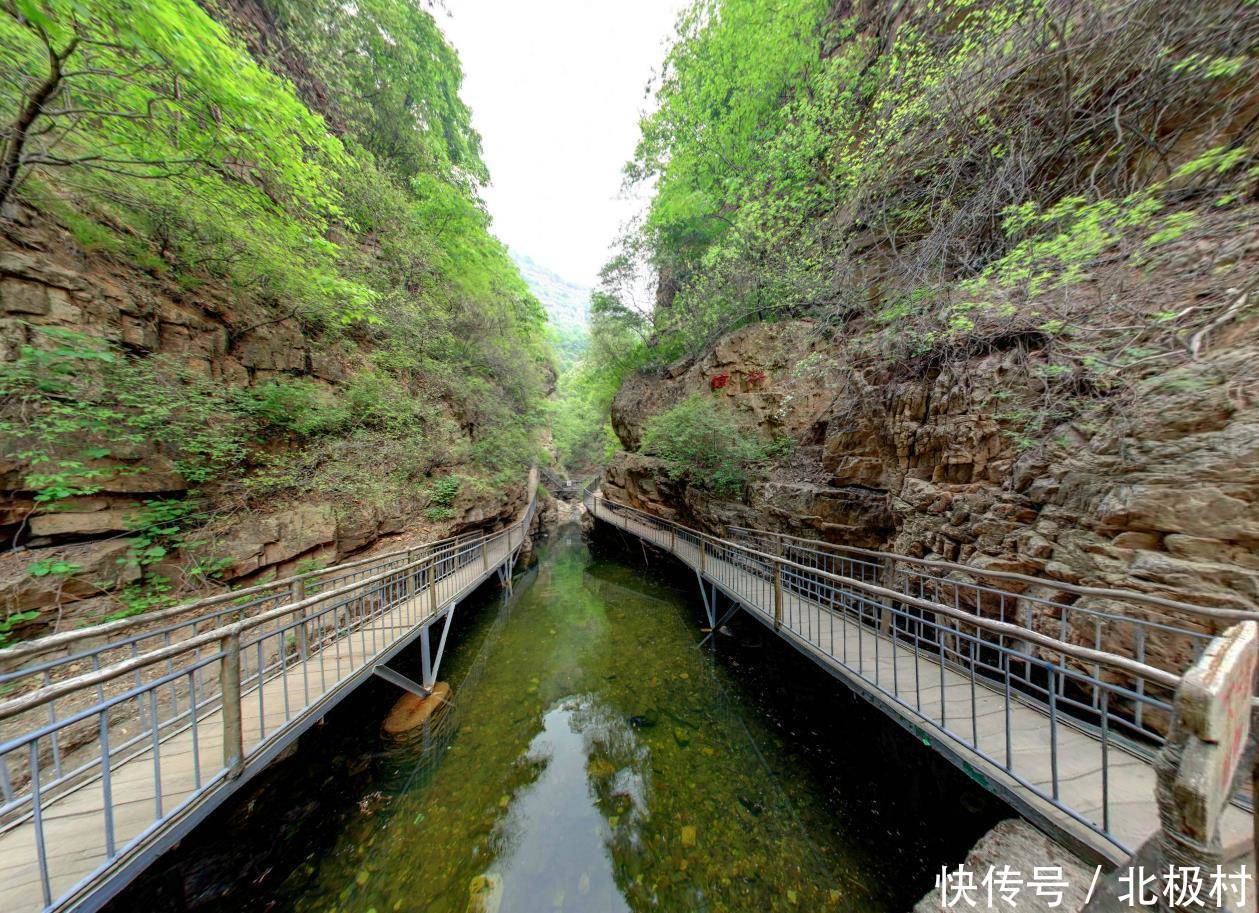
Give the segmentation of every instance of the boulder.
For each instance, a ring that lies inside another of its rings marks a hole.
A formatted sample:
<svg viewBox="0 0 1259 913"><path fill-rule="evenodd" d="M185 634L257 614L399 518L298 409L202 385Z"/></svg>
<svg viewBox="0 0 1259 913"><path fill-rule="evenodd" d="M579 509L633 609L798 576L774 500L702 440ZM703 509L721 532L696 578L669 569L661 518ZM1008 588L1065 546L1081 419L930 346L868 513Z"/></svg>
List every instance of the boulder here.
<svg viewBox="0 0 1259 913"><path fill-rule="evenodd" d="M1061 881L1067 883L1059 897L1056 893L1044 894L1025 884L1018 892L1015 904L1007 905L1001 900L995 908L988 908L985 889L978 891L979 909L1016 909L1022 913L1076 913L1082 909L1094 876L1094 868L1022 820L1009 819L999 823L979 840L959 865L973 877L976 886L989 870L1000 870L1004 865L1025 880L1031 880L1038 868L1061 867ZM939 913L943 910L969 909L964 900L953 903L954 895L944 896L938 885L914 906L914 913ZM958 866L949 866L951 872Z"/></svg>
<svg viewBox="0 0 1259 913"><path fill-rule="evenodd" d="M382 735L388 738L397 736L420 727L448 704L451 696L451 688L447 682L436 682L429 696L423 698L411 692L404 692L394 704L381 726Z"/></svg>

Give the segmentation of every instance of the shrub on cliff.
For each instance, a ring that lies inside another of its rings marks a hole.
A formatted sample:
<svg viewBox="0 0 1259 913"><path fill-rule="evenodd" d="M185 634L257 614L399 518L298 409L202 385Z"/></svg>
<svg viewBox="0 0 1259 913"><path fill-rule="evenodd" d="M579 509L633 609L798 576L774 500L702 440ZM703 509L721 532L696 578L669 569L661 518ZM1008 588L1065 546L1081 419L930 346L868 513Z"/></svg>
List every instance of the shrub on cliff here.
<svg viewBox="0 0 1259 913"><path fill-rule="evenodd" d="M1103 268L1157 266L1167 243L1183 235L1210 243L1242 234L1254 215L1259 172L1253 86L1259 75L1259 18L1253 5L1214 0L1168 8L1162 0L988 0L930 3L883 0L695 0L683 16L656 89L657 109L643 120L639 149L626 171L631 181L655 182L655 196L625 248L659 275L651 349L657 363L700 352L724 333L750 321L807 314L841 330L855 357L901 364L938 358L1017 333L1035 333L1065 349L1062 364L1105 384L1105 374L1175 350L1234 303L1226 289L1247 286L1244 275L1218 275L1218 300L1126 313L1067 290L1088 285Z"/></svg>
<svg viewBox="0 0 1259 913"><path fill-rule="evenodd" d="M682 480L720 496L739 497L752 476L758 474L783 447L782 442L767 442L761 438L751 422L719 399L703 395L694 395L645 421L642 442L642 452L664 459L671 478Z"/></svg>
<svg viewBox="0 0 1259 913"><path fill-rule="evenodd" d="M535 453L548 371L543 313L496 237L479 193L488 178L468 109L459 97L462 67L429 10L410 0L267 0L262 4L187 0L17 0L0 5L0 245L63 254L85 274L106 274L118 294L58 293L67 307L4 307L22 319L0 321L0 462L11 461L9 489L35 518L119 488L155 489L157 473L172 469L193 490L177 517L154 517L178 488L136 496L135 542L148 527L161 532L160 548L172 553L194 525L230 522L294 496L328 499L351 521L418 512L428 481L439 468L518 484ZM24 513L10 511L6 544L38 543ZM191 322L168 334L168 307L176 300ZM145 594L166 600L153 568L145 571ZM173 560L144 544L145 560ZM147 472L148 483L118 484Z"/></svg>

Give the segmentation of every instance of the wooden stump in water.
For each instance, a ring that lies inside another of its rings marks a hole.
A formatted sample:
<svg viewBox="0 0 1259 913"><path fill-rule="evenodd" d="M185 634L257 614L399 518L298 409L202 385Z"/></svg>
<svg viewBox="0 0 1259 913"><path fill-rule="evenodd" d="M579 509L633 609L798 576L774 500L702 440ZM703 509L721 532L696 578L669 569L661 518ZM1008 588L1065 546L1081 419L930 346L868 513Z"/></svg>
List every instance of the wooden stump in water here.
<svg viewBox="0 0 1259 913"><path fill-rule="evenodd" d="M449 683L439 682L434 685L432 694L426 698L422 698L410 692L404 693L396 702L383 722L381 729L383 736L394 737L418 728L431 719L442 708L448 705L451 693Z"/></svg>

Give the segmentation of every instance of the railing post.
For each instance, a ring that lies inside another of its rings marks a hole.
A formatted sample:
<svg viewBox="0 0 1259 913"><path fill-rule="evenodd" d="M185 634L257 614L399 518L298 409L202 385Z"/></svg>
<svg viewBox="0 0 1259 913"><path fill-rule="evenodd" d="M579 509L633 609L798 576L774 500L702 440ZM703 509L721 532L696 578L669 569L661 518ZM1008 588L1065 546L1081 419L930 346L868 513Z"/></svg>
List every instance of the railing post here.
<svg viewBox="0 0 1259 913"><path fill-rule="evenodd" d="M672 553L676 553L676 527L670 525L670 550Z"/></svg>
<svg viewBox="0 0 1259 913"><path fill-rule="evenodd" d="M415 556L416 549L407 549L405 561L406 566L405 575L405 595L408 600L414 597L415 593L415 582L416 570L413 565L416 559Z"/></svg>
<svg viewBox="0 0 1259 913"><path fill-rule="evenodd" d="M438 562L437 555L435 554L431 558L429 576L430 604L430 614L435 615L438 607L437 584L437 574Z"/></svg>
<svg viewBox="0 0 1259 913"><path fill-rule="evenodd" d="M699 550L700 556L700 570L701 574L706 573L706 556L705 537L701 533L698 537Z"/></svg>
<svg viewBox="0 0 1259 913"><path fill-rule="evenodd" d="M890 597L884 597L881 601L880 631L885 634L890 634L892 626L894 600ZM895 589L895 560L891 556L882 560L881 578L880 584L887 589Z"/></svg>
<svg viewBox="0 0 1259 913"><path fill-rule="evenodd" d="M774 560L774 626L776 630L781 627L782 617L783 598L782 581L782 562L779 560Z"/></svg>
<svg viewBox="0 0 1259 913"><path fill-rule="evenodd" d="M303 607L295 610L293 616L298 626L298 647L299 655L304 661L307 657L306 616L306 611ZM305 578L299 577L293 580L290 589L290 602L295 604L303 601L306 597Z"/></svg>
<svg viewBox="0 0 1259 913"><path fill-rule="evenodd" d="M483 571L488 573L489 569L488 545L489 539L488 535L482 533L481 542L481 548L483 560Z"/></svg>
<svg viewBox="0 0 1259 913"><path fill-rule="evenodd" d="M223 758L229 777L236 778L243 772L244 762L243 734L241 710L241 674L240 633L234 629L220 640L220 648L223 654L220 665L220 686L222 705L223 735Z"/></svg>

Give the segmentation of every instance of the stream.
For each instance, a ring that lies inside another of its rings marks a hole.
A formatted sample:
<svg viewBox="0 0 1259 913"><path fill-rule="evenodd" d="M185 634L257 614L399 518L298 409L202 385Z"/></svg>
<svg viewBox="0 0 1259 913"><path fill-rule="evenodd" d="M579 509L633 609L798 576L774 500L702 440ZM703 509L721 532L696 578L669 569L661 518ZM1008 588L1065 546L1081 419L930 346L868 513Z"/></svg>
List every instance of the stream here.
<svg viewBox="0 0 1259 913"><path fill-rule="evenodd" d="M643 911L907 911L932 885L941 864L955 865L978 837L1004 815L996 800L750 618L739 616L709 645L700 647L702 613L694 580L604 530L602 547L590 549L572 525L543 550L537 568L520 577L509 601L492 592L459 607L440 677L453 687L453 701L428 724L399 739L383 740L378 726L399 692L377 681L337 709L264 786L209 819L192 840L114 902L115 909L255 909L301 913L518 913ZM418 658L407 653L394 666L418 679ZM247 865L230 861L252 844Z"/></svg>

